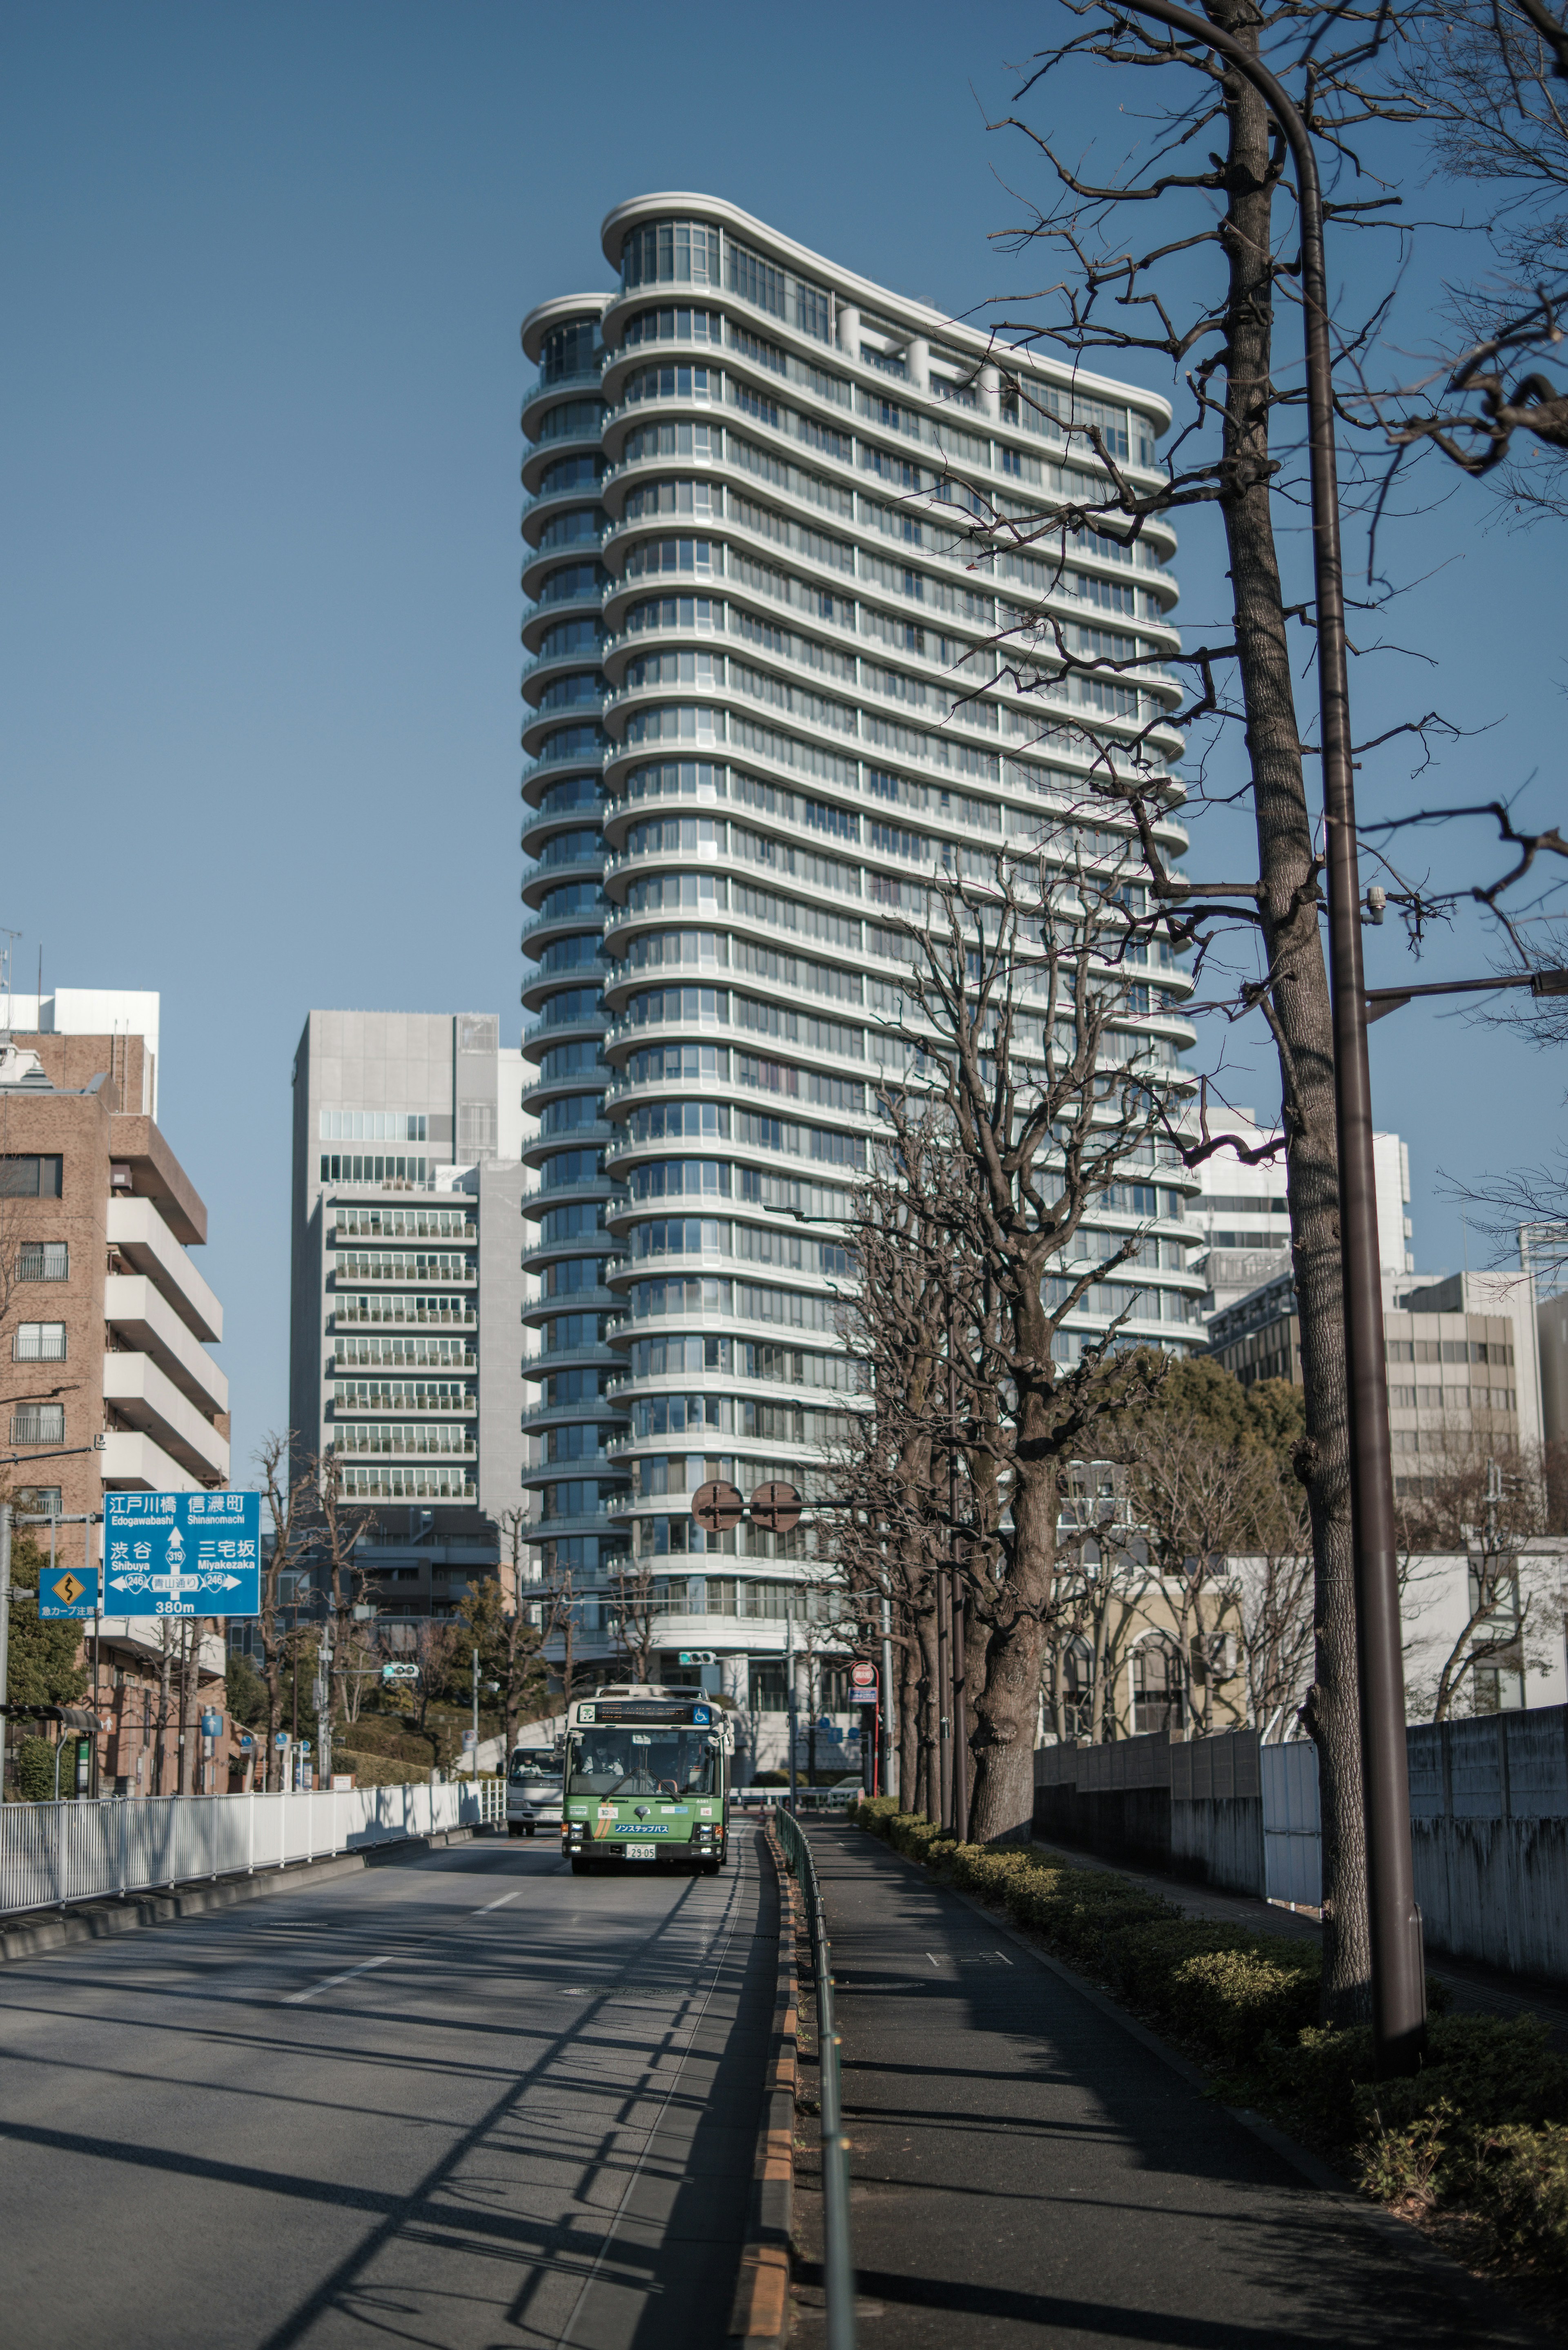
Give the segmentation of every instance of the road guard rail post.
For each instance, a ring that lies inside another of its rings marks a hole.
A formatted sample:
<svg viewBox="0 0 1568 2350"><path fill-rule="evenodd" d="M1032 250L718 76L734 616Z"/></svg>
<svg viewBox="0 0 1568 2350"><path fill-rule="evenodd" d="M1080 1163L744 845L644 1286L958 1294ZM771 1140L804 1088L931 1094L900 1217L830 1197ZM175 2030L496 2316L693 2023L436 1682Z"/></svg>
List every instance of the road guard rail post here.
<svg viewBox="0 0 1568 2350"><path fill-rule="evenodd" d="M803 1828L788 1810L781 1805L774 1817L786 1863L804 1889L815 1980L820 2082L820 2127L824 2210L825 2272L827 2350L856 2350L855 2283L850 2232L847 2141L842 2123L840 2041L836 2023L831 1952L812 1853Z"/></svg>

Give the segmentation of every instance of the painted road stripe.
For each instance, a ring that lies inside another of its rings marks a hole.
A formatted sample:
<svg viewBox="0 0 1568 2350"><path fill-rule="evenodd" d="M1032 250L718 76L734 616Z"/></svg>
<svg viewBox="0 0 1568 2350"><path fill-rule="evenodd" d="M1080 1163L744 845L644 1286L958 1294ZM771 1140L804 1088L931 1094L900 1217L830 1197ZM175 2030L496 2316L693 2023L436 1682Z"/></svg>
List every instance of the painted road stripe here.
<svg viewBox="0 0 1568 2350"><path fill-rule="evenodd" d="M343 1983L366 1971L391 1962L391 1953L370 1959L348 1970L327 1978L308 1988L286 1996L279 2003L299 2003L311 1999L322 1992Z"/></svg>

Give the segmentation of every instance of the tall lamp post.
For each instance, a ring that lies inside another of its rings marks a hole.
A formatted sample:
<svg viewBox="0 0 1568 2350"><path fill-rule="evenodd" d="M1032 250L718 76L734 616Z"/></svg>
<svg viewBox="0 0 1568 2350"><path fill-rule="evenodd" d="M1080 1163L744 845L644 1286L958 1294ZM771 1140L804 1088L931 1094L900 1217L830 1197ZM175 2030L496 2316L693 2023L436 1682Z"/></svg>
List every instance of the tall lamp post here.
<svg viewBox="0 0 1568 2350"><path fill-rule="evenodd" d="M1373 1153L1323 200L1308 126L1278 78L1237 36L1170 0L1127 0L1130 14L1151 18L1210 48L1262 95L1284 135L1295 164L1300 223L1351 1464L1351 1484L1374 2031L1381 2074L1415 2070L1425 2039L1425 1983L1418 1913L1415 1904L1397 1571Z"/></svg>

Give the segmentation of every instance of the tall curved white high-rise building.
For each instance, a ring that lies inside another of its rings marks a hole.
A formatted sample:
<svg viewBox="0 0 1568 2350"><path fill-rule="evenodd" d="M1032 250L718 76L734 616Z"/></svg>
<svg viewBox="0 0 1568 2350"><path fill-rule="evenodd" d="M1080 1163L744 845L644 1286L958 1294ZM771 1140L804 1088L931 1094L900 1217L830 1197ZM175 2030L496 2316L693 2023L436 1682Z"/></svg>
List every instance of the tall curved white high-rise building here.
<svg viewBox="0 0 1568 2350"><path fill-rule="evenodd" d="M980 560L960 534L966 505L1027 518L1092 487L1100 468L1083 430L1094 424L1133 481L1151 477L1167 410L1153 395L1011 352L1002 376L984 336L813 254L722 201L665 193L617 207L601 230L618 290L545 302L524 323L524 347L542 369L524 403L526 877L525 1055L538 1062L535 1229L538 1407L529 1416L545 1573L589 1594L587 1647L613 1654L609 1607L591 1612L618 1561L654 1567L662 1655L711 1648L738 1703L763 1713L783 1702L783 1614L803 1606L803 1544L742 1530L713 1545L690 1518L690 1492L708 1477L811 1484L813 1460L855 1405L835 1308L849 1271L831 1219L867 1158L877 1077L904 1053L887 1038L909 964L898 925L932 872L993 876L997 852L1073 825L1091 855L1116 856L1116 821L1088 810L1086 719L1099 738L1129 736L1181 698L1160 661L1174 643L1173 535L1155 523L1132 550L1106 536ZM1137 1270L1091 1293L1085 1332L1134 1301L1128 1333L1170 1347L1197 1343L1197 1279L1185 1272L1179 1171L1150 1161L1098 1220L1108 1232L1150 1222ZM997 673L993 639L1019 608L1058 615L1073 652L1141 666L1027 696ZM1183 970L1153 949L1127 1027L1172 1064L1189 1041ZM1165 729L1149 738L1157 759L1180 748Z"/></svg>

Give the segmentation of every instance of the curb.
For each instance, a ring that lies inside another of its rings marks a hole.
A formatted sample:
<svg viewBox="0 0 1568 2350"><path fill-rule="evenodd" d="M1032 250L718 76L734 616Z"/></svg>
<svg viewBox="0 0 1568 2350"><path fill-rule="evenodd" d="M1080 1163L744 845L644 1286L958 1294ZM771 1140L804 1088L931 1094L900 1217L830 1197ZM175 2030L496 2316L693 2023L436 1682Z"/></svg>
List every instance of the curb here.
<svg viewBox="0 0 1568 2350"><path fill-rule="evenodd" d="M798 1897L770 1821L764 1821L763 1833L779 1890L777 1984L768 2064L753 2167L753 2191L739 2277L726 2339L739 2350L781 2350L790 2324L790 2251L793 2228L794 2147L798 2073L798 1991L795 1959Z"/></svg>
<svg viewBox="0 0 1568 2350"><path fill-rule="evenodd" d="M40 1955L77 1943L108 1939L143 1928L176 1923L284 1891L362 1871L384 1859L472 1841L476 1831L465 1828L380 1843L348 1853L284 1864L249 1876L221 1877L209 1883L85 1904L0 1929L0 1965Z"/></svg>
<svg viewBox="0 0 1568 2350"><path fill-rule="evenodd" d="M1252 2109L1216 2101L1220 2110L1299 2175L1304 2183L1336 2204L1340 2213L1424 2266L1462 2303L1482 2303L1485 2321L1494 2329L1488 2336L1499 2348L1510 2344L1521 2350L1550 2350L1553 2340L1506 2299L1506 2288L1473 2273L1415 2227L1364 2198L1332 2167ZM935 1888L969 1908L1199 2093L1211 2097L1209 2077L1196 2064L1163 2040L1112 1998L1043 1949L1002 1915L873 1835L872 1840L894 1860L923 1876Z"/></svg>

